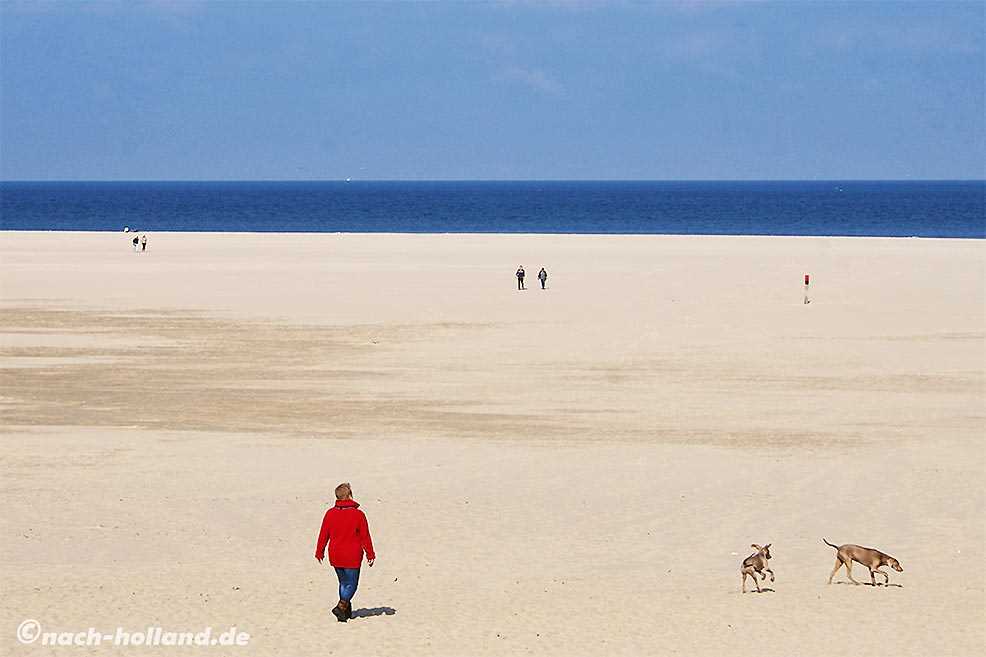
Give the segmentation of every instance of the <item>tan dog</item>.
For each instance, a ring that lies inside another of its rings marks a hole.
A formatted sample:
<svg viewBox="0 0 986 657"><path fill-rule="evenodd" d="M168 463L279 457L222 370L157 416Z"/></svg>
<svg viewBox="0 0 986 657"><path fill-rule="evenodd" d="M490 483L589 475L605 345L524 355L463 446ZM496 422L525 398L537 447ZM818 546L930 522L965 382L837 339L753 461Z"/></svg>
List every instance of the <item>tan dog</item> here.
<svg viewBox="0 0 986 657"><path fill-rule="evenodd" d="M753 581L757 588L757 592L763 592L757 580L757 574L761 574L761 579L765 580L769 572L772 583L775 580L773 571L768 566L768 560L772 558L769 550L770 543L762 547L752 543L751 547L758 551L745 559L742 563L741 571L742 575L742 592L746 593L746 581L748 576L752 577Z"/></svg>
<svg viewBox="0 0 986 657"><path fill-rule="evenodd" d="M828 581L830 585L834 576L841 567L845 565L849 579L855 584L860 584L852 576L852 562L855 561L867 567L870 573L872 586L876 586L874 573L879 573L885 577L885 585L889 584L889 577L887 573L879 569L886 565L899 572L903 572L903 569L895 558L877 550L852 544L837 546L822 538L824 543L837 550L837 561Z"/></svg>

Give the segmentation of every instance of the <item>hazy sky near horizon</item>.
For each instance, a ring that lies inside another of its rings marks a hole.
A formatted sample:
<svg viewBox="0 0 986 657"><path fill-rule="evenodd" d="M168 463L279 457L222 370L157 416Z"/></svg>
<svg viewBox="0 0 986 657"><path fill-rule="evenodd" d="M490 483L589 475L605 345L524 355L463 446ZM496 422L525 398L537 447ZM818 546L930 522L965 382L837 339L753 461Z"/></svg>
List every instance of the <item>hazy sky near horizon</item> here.
<svg viewBox="0 0 986 657"><path fill-rule="evenodd" d="M661 2L649 4L613 2L381 3L158 2L37 3L5 2L0 6L0 178L8 180L451 179L945 179L986 177L986 49L986 3L980 2Z"/></svg>

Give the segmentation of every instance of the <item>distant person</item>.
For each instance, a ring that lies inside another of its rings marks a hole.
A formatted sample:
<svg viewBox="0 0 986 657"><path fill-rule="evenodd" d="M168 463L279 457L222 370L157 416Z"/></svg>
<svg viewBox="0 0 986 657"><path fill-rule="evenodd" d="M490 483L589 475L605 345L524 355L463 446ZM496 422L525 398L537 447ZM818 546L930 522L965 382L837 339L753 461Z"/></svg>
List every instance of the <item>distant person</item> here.
<svg viewBox="0 0 986 657"><path fill-rule="evenodd" d="M146 251L147 242L147 238L146 234L141 237L141 250L142 252Z"/></svg>
<svg viewBox="0 0 986 657"><path fill-rule="evenodd" d="M539 280L541 285L541 289L544 290L545 288L546 281L548 277L546 270L542 267L539 272L537 276Z"/></svg>
<svg viewBox="0 0 986 657"><path fill-rule="evenodd" d="M370 568L375 564L375 554L366 517L352 497L352 491L350 483L341 483L335 488L336 503L324 515L316 547L315 556L319 563L323 561L326 545L328 543L330 564L334 567L339 583L339 603L331 610L339 622L347 622L352 616L352 601L358 586L361 565L364 551Z"/></svg>
<svg viewBox="0 0 986 657"><path fill-rule="evenodd" d="M517 280L518 290L522 290L526 289L524 283L525 276L526 274L523 266L520 266L516 272L516 276Z"/></svg>
<svg viewBox="0 0 986 657"><path fill-rule="evenodd" d="M132 241L134 252L138 252L139 242L139 238L135 235Z"/></svg>

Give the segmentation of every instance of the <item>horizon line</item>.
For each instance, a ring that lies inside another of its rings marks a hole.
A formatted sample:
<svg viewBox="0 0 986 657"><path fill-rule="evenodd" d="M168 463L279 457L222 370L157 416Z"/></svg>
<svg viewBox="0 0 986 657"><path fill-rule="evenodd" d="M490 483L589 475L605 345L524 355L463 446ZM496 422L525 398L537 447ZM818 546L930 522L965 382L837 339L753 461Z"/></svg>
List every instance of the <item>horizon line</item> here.
<svg viewBox="0 0 986 657"><path fill-rule="evenodd" d="M852 183L857 182L986 182L986 178L734 178L686 178L676 179L622 178L521 178L514 179L502 178L464 178L460 179L444 178L427 179L423 178L361 178L357 179L347 178L279 179L252 178L194 179L166 178L126 179L110 178L106 179L0 179L0 184L7 183L252 183L307 183L311 182L368 183L555 183L559 182L614 183L717 183L812 182Z"/></svg>

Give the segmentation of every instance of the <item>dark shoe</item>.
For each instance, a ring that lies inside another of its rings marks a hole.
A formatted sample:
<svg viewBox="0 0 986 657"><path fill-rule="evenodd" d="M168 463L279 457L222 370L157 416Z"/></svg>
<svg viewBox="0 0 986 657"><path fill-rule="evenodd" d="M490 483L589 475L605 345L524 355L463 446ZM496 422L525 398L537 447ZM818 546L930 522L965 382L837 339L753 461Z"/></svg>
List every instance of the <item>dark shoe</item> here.
<svg viewBox="0 0 986 657"><path fill-rule="evenodd" d="M339 622L347 622L348 618L348 604L344 601L340 600L338 604L332 610L332 614L336 617Z"/></svg>
<svg viewBox="0 0 986 657"><path fill-rule="evenodd" d="M347 605L347 619L352 619L354 616L354 608L352 602L350 601Z"/></svg>

